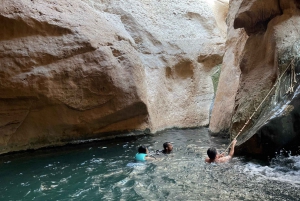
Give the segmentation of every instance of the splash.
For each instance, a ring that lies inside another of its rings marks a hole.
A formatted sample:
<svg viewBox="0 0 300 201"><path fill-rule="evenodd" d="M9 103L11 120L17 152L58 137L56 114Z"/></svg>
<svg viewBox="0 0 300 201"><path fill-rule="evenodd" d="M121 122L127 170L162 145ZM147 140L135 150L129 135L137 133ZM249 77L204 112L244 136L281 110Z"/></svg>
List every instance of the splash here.
<svg viewBox="0 0 300 201"><path fill-rule="evenodd" d="M276 156L276 157L272 159L269 165L262 165L258 163L254 162L249 162L242 167L238 167L240 170L241 168L243 172L253 176L258 176L257 179L268 180L272 180L290 183L291 184L300 187L300 156L291 156L289 153L288 157L284 156L283 151Z"/></svg>

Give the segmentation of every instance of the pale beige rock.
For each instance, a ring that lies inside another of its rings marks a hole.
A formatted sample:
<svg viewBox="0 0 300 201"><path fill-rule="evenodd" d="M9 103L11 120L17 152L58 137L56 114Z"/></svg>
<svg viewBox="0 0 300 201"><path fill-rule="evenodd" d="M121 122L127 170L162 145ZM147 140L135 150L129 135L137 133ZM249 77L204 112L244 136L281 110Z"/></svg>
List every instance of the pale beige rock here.
<svg viewBox="0 0 300 201"><path fill-rule="evenodd" d="M0 8L0 153L63 144L76 140L109 137L117 134L124 130L143 130L147 128L152 132L171 127L190 127L207 125L209 121L209 110L213 96L213 88L210 76L213 67L221 62L224 51L225 38L219 25L223 18L217 18L213 11L214 7L207 6L209 1L186 1L172 0L168 1L128 0L103 1L89 0L68 0L64 1L44 0L3 0ZM222 8L223 16L227 8Z"/></svg>
<svg viewBox="0 0 300 201"><path fill-rule="evenodd" d="M214 15L218 26L222 33L226 36L227 32L227 27L226 20L228 12L229 6L229 0L218 0L216 1L209 1L209 3L211 6L213 10Z"/></svg>
<svg viewBox="0 0 300 201"><path fill-rule="evenodd" d="M245 31L241 29L234 29L233 26L234 20L239 8L242 1L241 0L237 1L230 1L230 8L228 12L227 20L229 29L228 28L227 37L226 48L221 69L221 73L218 86L211 117L210 121L209 130L213 133L227 132L230 128L234 111L235 100L239 84L241 72L240 68L241 56L243 53L244 47L248 37Z"/></svg>

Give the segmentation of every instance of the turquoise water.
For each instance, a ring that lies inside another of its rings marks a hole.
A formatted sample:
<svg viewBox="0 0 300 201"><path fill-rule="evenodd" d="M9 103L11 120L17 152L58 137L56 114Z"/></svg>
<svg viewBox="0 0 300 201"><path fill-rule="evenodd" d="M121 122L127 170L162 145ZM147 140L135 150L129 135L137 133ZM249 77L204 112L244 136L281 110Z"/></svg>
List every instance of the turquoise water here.
<svg viewBox="0 0 300 201"><path fill-rule="evenodd" d="M278 157L268 163L236 156L231 162L224 164L204 164L205 151L211 144L221 149L227 148L227 141L216 138L210 138L206 128L201 129L169 130L153 136L143 136L103 142L96 142L87 144L15 154L0 157L0 176L1 180L0 187L0 200L131 200L258 200L299 200L300 194L300 158L296 156L286 158ZM145 144L152 150L161 149L164 141L171 141L174 146L174 152L167 156L156 156L157 159L151 162L137 163L133 160L138 145Z"/></svg>

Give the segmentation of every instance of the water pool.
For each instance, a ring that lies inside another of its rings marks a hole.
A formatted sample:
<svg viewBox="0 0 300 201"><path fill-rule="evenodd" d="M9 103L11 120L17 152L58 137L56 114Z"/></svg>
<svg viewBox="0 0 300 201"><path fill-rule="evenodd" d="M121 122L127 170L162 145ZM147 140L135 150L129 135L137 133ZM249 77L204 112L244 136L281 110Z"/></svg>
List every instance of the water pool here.
<svg viewBox="0 0 300 201"><path fill-rule="evenodd" d="M205 164L204 159L208 147L212 144L220 149L227 147L227 140L209 137L206 127L201 129L168 130L154 136L150 135L103 142L96 142L87 144L8 155L0 157L0 176L1 180L0 187L0 200L131 200L259 200L299 200L300 194L300 157L296 156L285 158L278 157L269 163L236 156L231 162L224 164ZM167 156L163 156L151 162L137 163L133 160L138 145L143 144L147 145L151 150L161 149L164 141L169 141L173 143L174 149L173 153Z"/></svg>

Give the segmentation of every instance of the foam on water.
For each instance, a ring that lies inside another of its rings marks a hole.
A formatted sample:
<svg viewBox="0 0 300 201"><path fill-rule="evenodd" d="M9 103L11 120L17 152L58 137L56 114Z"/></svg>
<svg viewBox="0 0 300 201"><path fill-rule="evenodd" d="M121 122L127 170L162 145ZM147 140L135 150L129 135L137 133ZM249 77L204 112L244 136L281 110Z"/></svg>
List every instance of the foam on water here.
<svg viewBox="0 0 300 201"><path fill-rule="evenodd" d="M130 167L134 167L132 168L139 167L145 167L145 163L129 163L125 166Z"/></svg>
<svg viewBox="0 0 300 201"><path fill-rule="evenodd" d="M292 184L297 186L300 187L300 156L290 156L286 157L281 154L280 154L273 159L272 159L269 165L262 165L258 163L253 162L249 162L247 163L243 166L238 166L236 167L241 170L246 174L258 176L257 180L258 179L279 181Z"/></svg>

